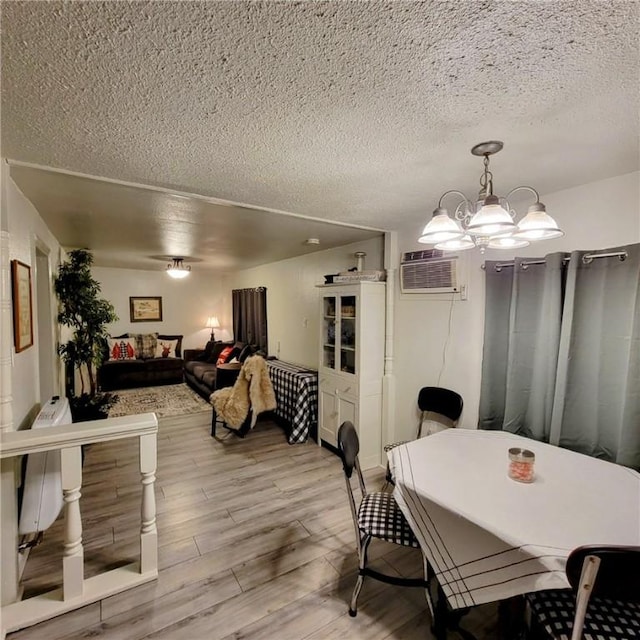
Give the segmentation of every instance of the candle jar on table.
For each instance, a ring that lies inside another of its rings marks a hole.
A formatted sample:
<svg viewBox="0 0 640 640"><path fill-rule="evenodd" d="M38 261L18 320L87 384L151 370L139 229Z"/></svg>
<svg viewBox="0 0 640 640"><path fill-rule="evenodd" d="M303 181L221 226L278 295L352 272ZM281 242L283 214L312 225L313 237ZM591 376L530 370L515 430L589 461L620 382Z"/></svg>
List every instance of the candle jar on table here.
<svg viewBox="0 0 640 640"><path fill-rule="evenodd" d="M534 478L534 470L535 454L530 450L519 448L509 448L509 464L508 473L509 477L517 481L525 483L531 483Z"/></svg>

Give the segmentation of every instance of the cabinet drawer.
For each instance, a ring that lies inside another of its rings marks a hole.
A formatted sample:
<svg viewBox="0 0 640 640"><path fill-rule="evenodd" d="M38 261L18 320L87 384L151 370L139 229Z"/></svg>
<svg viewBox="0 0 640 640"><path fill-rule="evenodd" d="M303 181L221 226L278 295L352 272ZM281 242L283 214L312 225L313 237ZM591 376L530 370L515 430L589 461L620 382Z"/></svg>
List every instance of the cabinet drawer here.
<svg viewBox="0 0 640 640"><path fill-rule="evenodd" d="M336 375L326 374L321 374L319 380L320 388L329 393L332 393L338 395L347 395L356 396L358 391L357 380L356 376L349 378Z"/></svg>

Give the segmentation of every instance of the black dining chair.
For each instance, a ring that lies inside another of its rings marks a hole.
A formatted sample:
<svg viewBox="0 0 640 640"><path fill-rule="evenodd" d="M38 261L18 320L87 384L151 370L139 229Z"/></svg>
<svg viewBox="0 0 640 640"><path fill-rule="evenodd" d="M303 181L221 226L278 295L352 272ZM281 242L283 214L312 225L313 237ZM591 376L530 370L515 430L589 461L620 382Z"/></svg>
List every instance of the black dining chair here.
<svg viewBox="0 0 640 640"><path fill-rule="evenodd" d="M563 640L627 640L640 637L640 547L598 545L577 547L567 559L566 574L572 589L553 589L527 594L526 598L531 620L530 637Z"/></svg>
<svg viewBox="0 0 640 640"><path fill-rule="evenodd" d="M419 548L419 543L392 495L384 492L367 492L358 459L359 449L359 439L354 425L347 421L340 426L337 436L339 454L342 461L350 507L355 528L359 565L359 575L350 601L349 614L355 617L357 613L357 600L366 576L383 582L399 586L424 587L429 608L433 619L433 607L429 589L430 569L427 561L423 554L424 578L404 578L386 575L367 567L367 550L372 539L376 538L391 543L407 547ZM351 480L355 469L362 501L357 506Z"/></svg>
<svg viewBox="0 0 640 640"><path fill-rule="evenodd" d="M463 400L461 395L454 391L445 388L428 386L420 389L418 396L418 406L420 413L416 437L416 439L422 438L423 426L426 420L437 423L444 428L456 426L463 409ZM402 441L384 445L384 451L386 452L408 441ZM387 463L386 482L390 484L395 484L388 464Z"/></svg>

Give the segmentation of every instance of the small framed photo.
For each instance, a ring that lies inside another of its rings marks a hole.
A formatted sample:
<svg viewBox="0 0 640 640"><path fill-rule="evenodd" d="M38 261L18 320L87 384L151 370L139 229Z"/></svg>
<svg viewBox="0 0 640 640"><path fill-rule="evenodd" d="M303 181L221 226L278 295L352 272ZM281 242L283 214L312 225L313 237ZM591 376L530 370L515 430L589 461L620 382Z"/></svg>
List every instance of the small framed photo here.
<svg viewBox="0 0 640 640"><path fill-rule="evenodd" d="M20 352L33 345L33 324L31 282L31 270L29 266L17 260L11 261L14 340L15 348L16 352Z"/></svg>
<svg viewBox="0 0 640 640"><path fill-rule="evenodd" d="M148 297L130 297L130 322L149 322L162 321L162 298L158 296Z"/></svg>

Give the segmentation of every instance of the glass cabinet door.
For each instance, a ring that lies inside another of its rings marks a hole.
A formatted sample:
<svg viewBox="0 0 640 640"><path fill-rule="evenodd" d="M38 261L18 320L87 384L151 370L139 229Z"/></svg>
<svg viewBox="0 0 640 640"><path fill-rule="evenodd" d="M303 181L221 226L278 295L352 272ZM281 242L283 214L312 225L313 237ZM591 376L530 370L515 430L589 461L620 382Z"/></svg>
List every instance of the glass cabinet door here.
<svg viewBox="0 0 640 640"><path fill-rule="evenodd" d="M323 366L332 369L336 369L336 333L338 318L336 311L336 296L325 296L323 299L323 331L322 335L323 347Z"/></svg>
<svg viewBox="0 0 640 640"><path fill-rule="evenodd" d="M355 295L341 295L339 298L339 370L343 372L354 374L356 373L356 343L357 299Z"/></svg>

